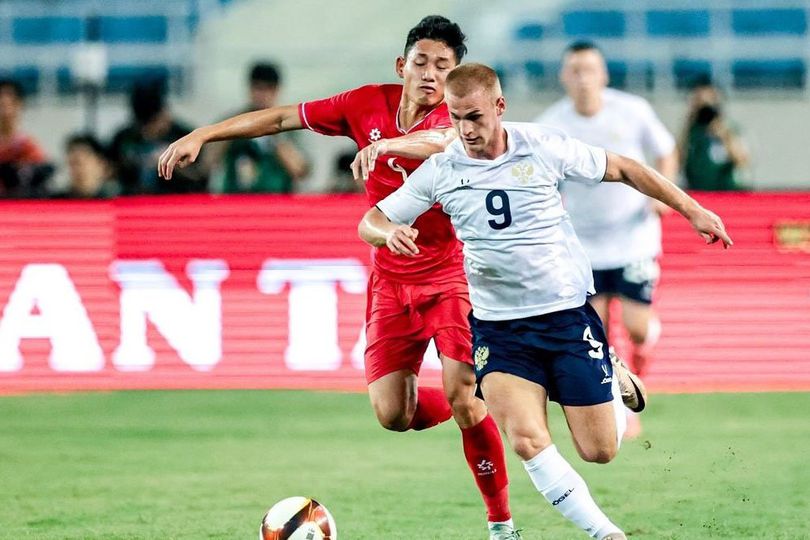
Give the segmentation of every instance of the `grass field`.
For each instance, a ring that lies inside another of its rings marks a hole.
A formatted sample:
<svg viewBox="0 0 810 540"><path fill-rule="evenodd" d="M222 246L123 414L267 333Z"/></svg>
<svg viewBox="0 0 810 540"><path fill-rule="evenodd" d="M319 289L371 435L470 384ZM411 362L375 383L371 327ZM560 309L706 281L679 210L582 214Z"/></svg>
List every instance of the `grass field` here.
<svg viewBox="0 0 810 540"><path fill-rule="evenodd" d="M423 433L388 434L376 425L364 395L273 391L143 392L2 397L0 406L0 538L199 539L255 539L262 514L275 500L297 494L313 496L328 506L337 520L340 540L486 539L483 509L461 453L460 437L451 423ZM640 439L626 444L612 465L584 464L574 453L559 413L553 416L553 430L562 452L583 475L605 511L635 539L740 538L775 539L810 539L810 394L683 395L656 396L645 415L646 432ZM574 539L586 537L556 513L533 489L518 460L510 455L514 517L529 539Z"/></svg>

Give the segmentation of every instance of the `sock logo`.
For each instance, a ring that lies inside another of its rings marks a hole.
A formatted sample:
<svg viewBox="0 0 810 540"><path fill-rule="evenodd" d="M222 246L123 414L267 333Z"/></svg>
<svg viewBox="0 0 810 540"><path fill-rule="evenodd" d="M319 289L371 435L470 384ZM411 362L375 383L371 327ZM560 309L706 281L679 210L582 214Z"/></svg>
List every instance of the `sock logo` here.
<svg viewBox="0 0 810 540"><path fill-rule="evenodd" d="M570 488L572 489L567 490L562 496L552 502L552 505L555 506L559 505L561 503L573 492L575 488Z"/></svg>
<svg viewBox="0 0 810 540"><path fill-rule="evenodd" d="M480 476L485 476L495 474L497 471L493 462L486 459L482 459L476 466L478 470L477 475Z"/></svg>

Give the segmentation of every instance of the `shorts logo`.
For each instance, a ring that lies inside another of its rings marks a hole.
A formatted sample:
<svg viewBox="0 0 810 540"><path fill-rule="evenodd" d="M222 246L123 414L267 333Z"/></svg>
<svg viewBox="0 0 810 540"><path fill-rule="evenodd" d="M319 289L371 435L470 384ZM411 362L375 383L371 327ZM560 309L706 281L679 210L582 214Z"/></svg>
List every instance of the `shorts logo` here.
<svg viewBox="0 0 810 540"><path fill-rule="evenodd" d="M480 371L486 366L489 355L489 348L486 346L480 346L475 349L474 358L475 366L476 370Z"/></svg>
<svg viewBox="0 0 810 540"><path fill-rule="evenodd" d="M612 378L608 372L608 370L607 366L603 364L601 367L603 372L605 376L602 380L600 384L608 384L612 382Z"/></svg>

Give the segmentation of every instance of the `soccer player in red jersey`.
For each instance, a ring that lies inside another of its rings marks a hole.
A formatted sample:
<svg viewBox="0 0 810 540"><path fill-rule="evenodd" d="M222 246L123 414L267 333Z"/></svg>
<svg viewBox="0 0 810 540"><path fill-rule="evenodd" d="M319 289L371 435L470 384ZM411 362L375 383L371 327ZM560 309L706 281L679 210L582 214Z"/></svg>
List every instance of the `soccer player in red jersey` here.
<svg viewBox="0 0 810 540"><path fill-rule="evenodd" d="M460 248L447 215L437 205L417 220L421 255L413 258L398 257L384 248L376 251L368 288L365 365L370 400L381 426L394 431L427 429L453 417L461 429L465 456L486 506L491 540L518 539L509 510L507 474L502 441L495 422L474 394L475 379L471 356L471 336L467 317L471 309ZM465 37L458 25L440 16L427 16L408 33L404 54L396 59L396 71L404 84L367 85L324 99L246 113L197 130L170 145L159 160L159 174L170 180L174 167L193 163L204 143L238 138L263 136L304 128L327 135L351 137L361 150L353 167L365 180L369 204L373 206L401 186L407 176L430 154L443 150L446 143L435 130L452 128L444 100L444 79L466 54ZM430 338L435 341L443 366L443 389L417 386L417 373Z"/></svg>

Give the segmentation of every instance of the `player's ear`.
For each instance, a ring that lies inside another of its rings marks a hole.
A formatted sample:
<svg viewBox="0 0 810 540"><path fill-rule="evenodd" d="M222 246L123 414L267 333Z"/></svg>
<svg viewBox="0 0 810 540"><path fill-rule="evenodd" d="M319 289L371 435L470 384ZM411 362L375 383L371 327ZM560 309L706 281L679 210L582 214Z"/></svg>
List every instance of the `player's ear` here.
<svg viewBox="0 0 810 540"><path fill-rule="evenodd" d="M504 113L506 109L506 102L504 97L503 96L499 96L496 101L495 105L498 116L502 116Z"/></svg>
<svg viewBox="0 0 810 540"><path fill-rule="evenodd" d="M395 72L399 78L404 79L404 71L406 60L403 56L398 56L395 62Z"/></svg>

